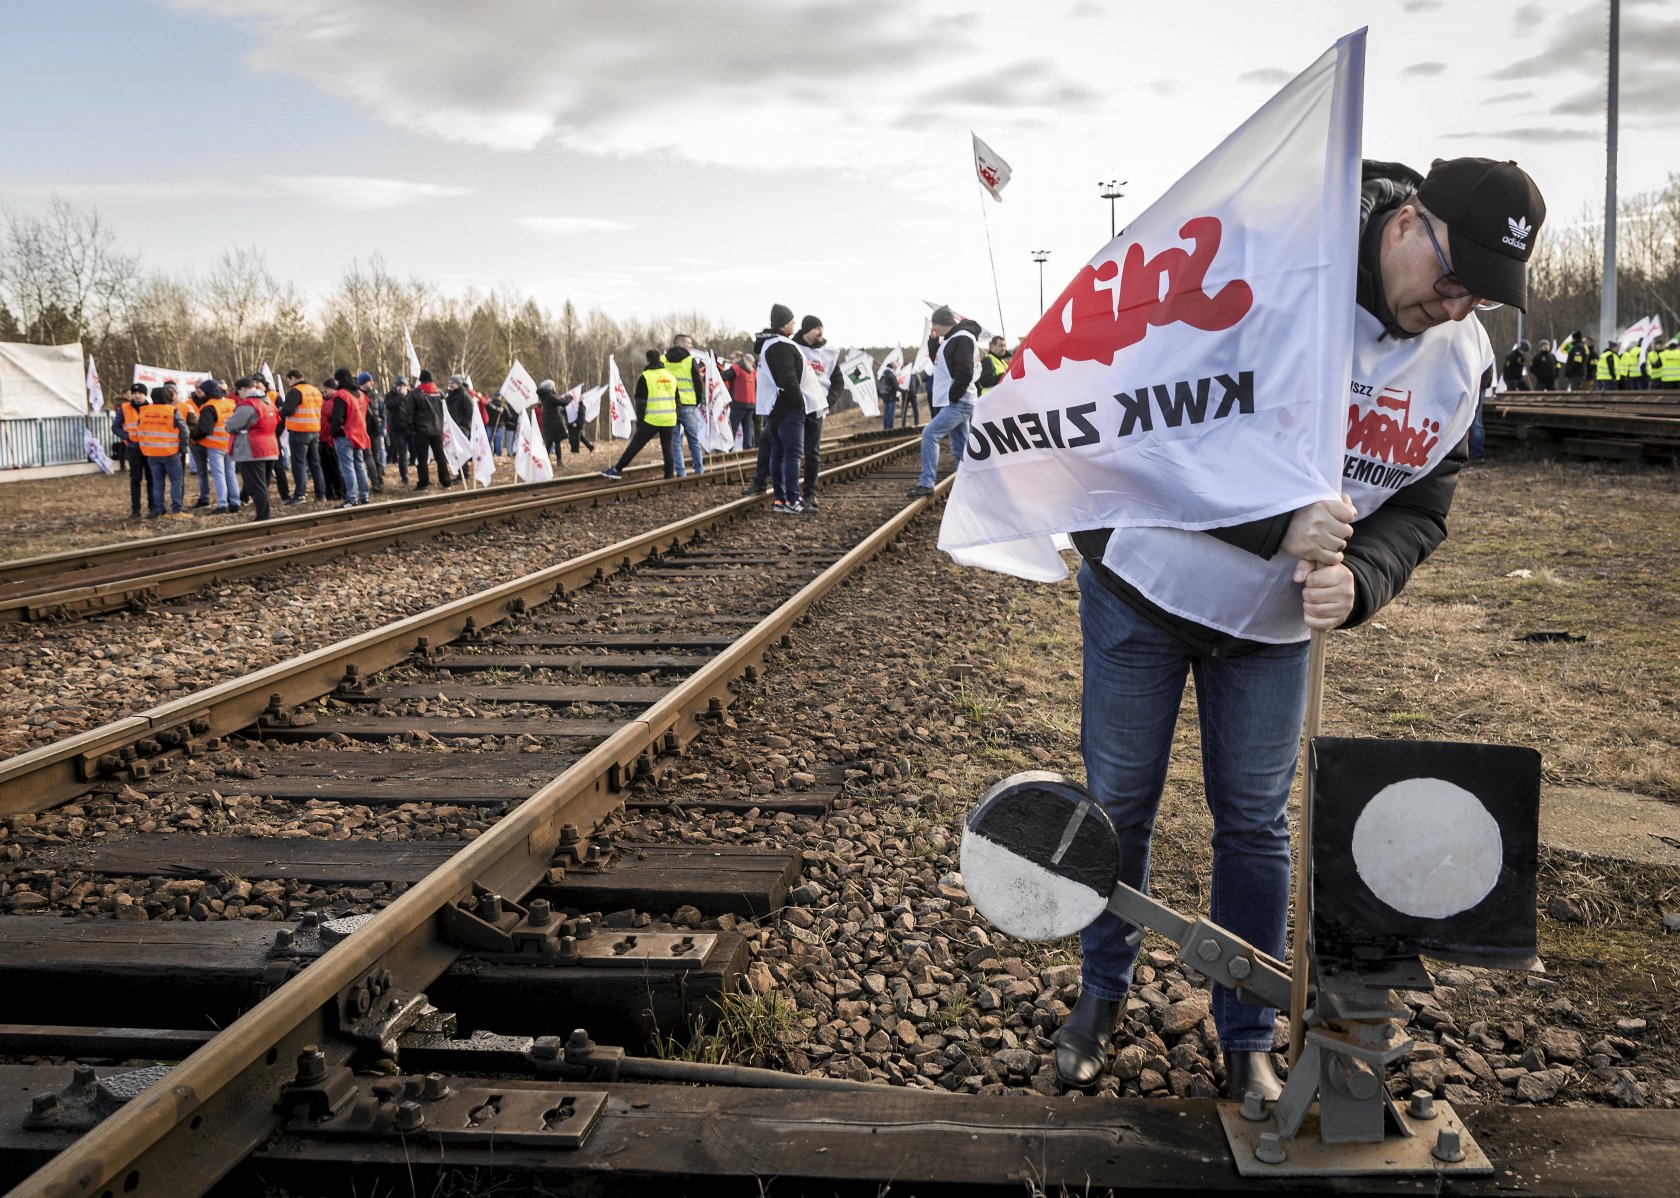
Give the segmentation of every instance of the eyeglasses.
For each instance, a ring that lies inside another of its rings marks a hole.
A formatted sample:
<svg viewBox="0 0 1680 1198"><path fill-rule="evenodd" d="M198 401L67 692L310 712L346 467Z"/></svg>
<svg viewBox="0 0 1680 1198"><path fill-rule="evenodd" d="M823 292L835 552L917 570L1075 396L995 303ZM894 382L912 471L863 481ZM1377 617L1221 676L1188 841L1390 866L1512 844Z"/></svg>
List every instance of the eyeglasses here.
<svg viewBox="0 0 1680 1198"><path fill-rule="evenodd" d="M1468 298L1474 299L1474 311L1485 312L1495 310L1504 306L1502 302L1483 299L1475 296L1453 272L1443 253L1429 220L1420 215L1420 220L1428 235L1443 274L1433 284L1435 292L1444 299L1457 300Z"/></svg>

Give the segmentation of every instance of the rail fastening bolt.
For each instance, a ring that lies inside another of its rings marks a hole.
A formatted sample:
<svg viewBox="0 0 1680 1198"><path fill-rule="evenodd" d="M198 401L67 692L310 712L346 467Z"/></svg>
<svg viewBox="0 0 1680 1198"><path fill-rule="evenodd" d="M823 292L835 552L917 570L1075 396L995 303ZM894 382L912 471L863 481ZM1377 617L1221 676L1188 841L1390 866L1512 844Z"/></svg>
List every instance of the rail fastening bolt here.
<svg viewBox="0 0 1680 1198"><path fill-rule="evenodd" d="M1228 962L1227 969L1231 976L1239 980L1247 978L1250 974L1252 968L1250 960L1246 956L1236 955Z"/></svg>
<svg viewBox="0 0 1680 1198"><path fill-rule="evenodd" d="M422 1096L429 1100L437 1100L447 1096L450 1092L445 1080L445 1076L440 1073L435 1072L425 1075L423 1085Z"/></svg>
<svg viewBox="0 0 1680 1198"><path fill-rule="evenodd" d="M395 1126L399 1132L411 1132L419 1129L425 1123L425 1115L419 1103L411 1100L399 1104L396 1111Z"/></svg>
<svg viewBox="0 0 1680 1198"><path fill-rule="evenodd" d="M1210 937L1200 941L1197 946L1197 954L1205 962L1214 962L1220 957L1220 948L1216 940Z"/></svg>
<svg viewBox="0 0 1680 1198"><path fill-rule="evenodd" d="M77 1063L74 1067L71 1088L77 1091L81 1091L96 1084L96 1071L93 1066L85 1063Z"/></svg>
<svg viewBox="0 0 1680 1198"><path fill-rule="evenodd" d="M299 1085L314 1085L326 1080L326 1060L324 1054L318 1046L312 1044L305 1047L298 1055L296 1081Z"/></svg>
<svg viewBox="0 0 1680 1198"><path fill-rule="evenodd" d="M42 1116L57 1108L59 1104L58 1095L54 1092L46 1092L33 1095L31 1102L31 1113L36 1116Z"/></svg>
<svg viewBox="0 0 1680 1198"><path fill-rule="evenodd" d="M1434 1158L1446 1163L1456 1163L1465 1159L1458 1130L1451 1128L1443 1128L1439 1132L1431 1154Z"/></svg>
<svg viewBox="0 0 1680 1198"><path fill-rule="evenodd" d="M552 919L552 911L550 903L545 899L538 898L530 901L527 910L527 920L530 925L536 927L546 926Z"/></svg>
<svg viewBox="0 0 1680 1198"><path fill-rule="evenodd" d="M1259 1122L1265 1120L1267 1116L1264 1097L1260 1091L1251 1089L1245 1093L1240 1111L1242 1118L1251 1122Z"/></svg>
<svg viewBox="0 0 1680 1198"><path fill-rule="evenodd" d="M562 1046L560 1038L556 1036L543 1036L534 1040L531 1049L531 1054L534 1059L541 1060L556 1060L560 1055Z"/></svg>
<svg viewBox="0 0 1680 1198"><path fill-rule="evenodd" d="M1408 1112L1414 1119L1425 1120L1434 1119L1436 1115L1433 1096L1430 1091L1421 1089L1410 1092Z"/></svg>
<svg viewBox="0 0 1680 1198"><path fill-rule="evenodd" d="M1279 1134L1275 1132L1265 1132L1260 1135L1259 1142L1255 1151L1256 1158L1263 1163L1272 1164L1279 1164L1287 1159L1287 1154L1282 1144Z"/></svg>
<svg viewBox="0 0 1680 1198"><path fill-rule="evenodd" d="M493 893L486 893L479 896L478 901L478 914L482 919L493 922L502 916L502 900L500 895Z"/></svg>

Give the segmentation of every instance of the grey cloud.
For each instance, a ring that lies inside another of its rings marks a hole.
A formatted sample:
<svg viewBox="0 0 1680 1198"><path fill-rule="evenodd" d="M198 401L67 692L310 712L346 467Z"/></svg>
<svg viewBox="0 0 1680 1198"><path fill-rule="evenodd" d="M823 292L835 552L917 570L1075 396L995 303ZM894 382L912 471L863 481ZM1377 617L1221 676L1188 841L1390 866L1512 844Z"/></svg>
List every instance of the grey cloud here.
<svg viewBox="0 0 1680 1198"><path fill-rule="evenodd" d="M1649 118L1666 122L1673 119L1675 93L1673 80L1675 67L1633 73L1623 72L1619 82L1618 108L1622 118L1634 121ZM1553 105L1548 111L1559 116L1586 116L1602 118L1606 108L1606 86L1599 84L1583 88Z"/></svg>
<svg viewBox="0 0 1680 1198"><path fill-rule="evenodd" d="M1283 85L1294 78L1294 74L1286 69L1275 67L1266 67L1244 72L1237 77L1239 82L1258 84L1275 87Z"/></svg>
<svg viewBox="0 0 1680 1198"><path fill-rule="evenodd" d="M1532 99L1537 95L1533 90L1517 90L1503 93L1489 98L1484 103L1498 103L1517 102Z"/></svg>
<svg viewBox="0 0 1680 1198"><path fill-rule="evenodd" d="M1069 19L1089 19L1098 17L1103 14L1103 7L1094 0L1081 0L1069 9L1067 15Z"/></svg>
<svg viewBox="0 0 1680 1198"><path fill-rule="evenodd" d="M992 108L1016 109L1049 106L1056 107L1093 102L1101 94L1083 83L1056 77L1050 64L1038 60L1018 64L997 72L961 80L924 92L916 101L918 106L936 107L953 104Z"/></svg>
<svg viewBox="0 0 1680 1198"><path fill-rule="evenodd" d="M1403 75L1421 77L1433 77L1445 73L1448 69L1447 64L1436 61L1428 61L1411 64L1403 68L1400 73Z"/></svg>
<svg viewBox="0 0 1680 1198"><path fill-rule="evenodd" d="M1487 78L1509 81L1539 79L1554 81L1561 75L1604 77L1608 25L1601 5L1587 5L1570 10L1551 26L1541 50L1490 72ZM1680 20L1662 0L1648 3L1624 5L1621 29L1623 83L1629 79L1628 62L1636 62L1641 72L1653 77L1680 67Z"/></svg>
<svg viewBox="0 0 1680 1198"><path fill-rule="evenodd" d="M1533 144L1569 143L1595 140L1600 135L1595 131L1543 126L1458 132L1443 135L1449 139L1459 140L1476 139L1487 141L1511 141Z"/></svg>
<svg viewBox="0 0 1680 1198"><path fill-rule="evenodd" d="M1427 12L1442 8L1445 0L1401 0L1400 8L1408 14Z"/></svg>
<svg viewBox="0 0 1680 1198"><path fill-rule="evenodd" d="M1534 27L1543 21L1545 13L1542 5L1530 2L1520 5L1512 15L1511 22L1512 28L1518 32L1530 32Z"/></svg>

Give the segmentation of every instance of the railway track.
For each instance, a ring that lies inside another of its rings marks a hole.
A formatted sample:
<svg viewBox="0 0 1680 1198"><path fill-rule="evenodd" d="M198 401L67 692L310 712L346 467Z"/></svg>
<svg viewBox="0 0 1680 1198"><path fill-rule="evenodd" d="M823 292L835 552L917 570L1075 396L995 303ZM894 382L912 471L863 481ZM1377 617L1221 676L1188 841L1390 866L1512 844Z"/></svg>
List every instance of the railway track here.
<svg viewBox="0 0 1680 1198"><path fill-rule="evenodd" d="M418 1170L491 1168L490 1185L529 1175L543 1191L668 1192L709 1177L726 1193L772 1177L820 1180L822 1190L878 1193L883 1185L1124 1189L1139 1192L1268 1188L1235 1177L1212 1102L960 1096L638 1057L637 1047L737 986L743 957L734 919L771 917L797 879L798 856L742 853L714 843L626 853L612 833L627 809L667 806L694 736L732 736L739 694L806 613L929 506L902 499L914 465L901 449L886 448L827 472L820 520L773 518L760 499L739 499L391 626L28 756L31 776L0 768L0 810L69 812L119 828L109 844L74 836L35 843L40 873L110 878L81 898L41 877L42 910L91 918L0 918L0 1054L0 1180L26 1195L200 1194L249 1159L217 1192L248 1193L257 1174L298 1194L431 1189ZM1507 1169L1500 1178L1428 1181L1445 1193L1665 1192L1680 1146L1670 1113L1489 1108L1472 1116L1473 1132ZM838 744L826 758L785 746L763 783L705 801L764 813L819 812L837 787L825 763L872 764ZM1352 1178L1342 1191L1417 1193L1417 1183ZM138 837L122 819L169 815ZM134 1061L180 1061L170 1069L134 1070Z"/></svg>
<svg viewBox="0 0 1680 1198"><path fill-rule="evenodd" d="M1643 392L1511 392L1484 402L1484 425L1489 437L1576 456L1674 463L1680 460L1680 391L1647 391Z"/></svg>
<svg viewBox="0 0 1680 1198"><path fill-rule="evenodd" d="M221 581L432 538L579 507L598 505L676 487L707 487L721 482L739 485L755 454L751 452L713 455L707 474L666 481L658 463L630 467L623 480L609 483L594 474L564 476L539 484L511 484L485 489L414 496L356 509L312 512L66 552L0 563L0 622L81 616L144 606L191 593ZM885 442L880 432L837 438L824 447L825 460L836 464L869 454Z"/></svg>

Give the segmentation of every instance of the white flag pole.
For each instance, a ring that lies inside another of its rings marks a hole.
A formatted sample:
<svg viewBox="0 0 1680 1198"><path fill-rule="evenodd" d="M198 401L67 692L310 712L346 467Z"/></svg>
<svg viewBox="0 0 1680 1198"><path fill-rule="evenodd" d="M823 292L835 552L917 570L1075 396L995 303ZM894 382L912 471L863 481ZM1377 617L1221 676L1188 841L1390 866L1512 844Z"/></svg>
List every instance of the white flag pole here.
<svg viewBox="0 0 1680 1198"><path fill-rule="evenodd" d="M989 218L986 211L985 199L988 190L977 174L976 181L979 188L978 193L994 289L994 295L998 309L1000 334L1007 340L1006 328L1001 305L1001 295L999 287L992 244L989 231ZM976 138L971 130L971 139Z"/></svg>

